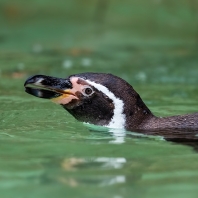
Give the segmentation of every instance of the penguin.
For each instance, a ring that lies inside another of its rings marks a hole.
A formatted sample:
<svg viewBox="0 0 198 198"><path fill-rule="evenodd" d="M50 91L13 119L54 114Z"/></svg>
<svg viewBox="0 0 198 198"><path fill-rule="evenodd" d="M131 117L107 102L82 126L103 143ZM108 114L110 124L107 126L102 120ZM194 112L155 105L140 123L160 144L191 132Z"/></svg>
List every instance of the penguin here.
<svg viewBox="0 0 198 198"><path fill-rule="evenodd" d="M133 131L150 135L162 135L168 140L176 140L183 141L190 140L188 141L197 140L198 128L198 113L165 117L156 117L145 104L138 93L134 89L131 85L121 78L112 74L100 73L83 73L72 75L67 78L59 78L43 75L36 75L28 78L25 82L24 86L27 93L40 98L49 99L53 102L59 104L79 121L112 128L124 129L128 131Z"/></svg>

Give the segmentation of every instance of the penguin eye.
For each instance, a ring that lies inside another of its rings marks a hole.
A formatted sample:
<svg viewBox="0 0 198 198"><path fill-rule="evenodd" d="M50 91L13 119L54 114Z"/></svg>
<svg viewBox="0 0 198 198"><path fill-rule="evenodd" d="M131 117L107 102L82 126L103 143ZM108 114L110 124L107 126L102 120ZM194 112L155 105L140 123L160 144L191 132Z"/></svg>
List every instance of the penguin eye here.
<svg viewBox="0 0 198 198"><path fill-rule="evenodd" d="M94 92L92 88L91 87L87 87L83 89L83 91L84 95L89 96Z"/></svg>
<svg viewBox="0 0 198 198"><path fill-rule="evenodd" d="M85 91L86 94L89 95L92 93L92 89L88 88L86 88Z"/></svg>

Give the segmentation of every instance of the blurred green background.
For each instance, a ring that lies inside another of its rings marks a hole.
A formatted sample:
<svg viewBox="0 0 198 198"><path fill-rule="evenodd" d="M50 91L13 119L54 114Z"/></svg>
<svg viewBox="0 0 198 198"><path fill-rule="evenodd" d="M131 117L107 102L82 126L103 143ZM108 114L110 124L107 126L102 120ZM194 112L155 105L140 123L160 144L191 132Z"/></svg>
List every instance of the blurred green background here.
<svg viewBox="0 0 198 198"><path fill-rule="evenodd" d="M171 83L194 83L198 81L197 55L198 43L198 1L194 0L182 0L178 1L166 0L126 0L122 1L118 0L70 0L66 1L62 0L55 1L45 0L36 0L32 1L22 0L13 1L5 0L0 0L0 65L2 78L12 72L24 70L25 73L46 73L61 76L67 76L68 74L88 71L107 72L118 74L122 77L134 83L138 82Z"/></svg>

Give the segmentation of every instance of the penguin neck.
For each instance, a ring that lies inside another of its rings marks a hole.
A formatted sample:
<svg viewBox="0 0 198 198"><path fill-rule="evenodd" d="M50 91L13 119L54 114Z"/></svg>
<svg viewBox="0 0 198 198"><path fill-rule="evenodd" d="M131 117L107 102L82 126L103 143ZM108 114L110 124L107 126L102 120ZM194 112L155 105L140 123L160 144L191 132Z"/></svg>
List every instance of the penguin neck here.
<svg viewBox="0 0 198 198"><path fill-rule="evenodd" d="M148 107L145 104L142 100L138 93L131 87L130 93L129 97L125 97L124 100L124 104L125 104L124 108L124 112L123 112L125 115L126 116L125 127L127 130L144 129L144 124L148 122L150 119L155 117Z"/></svg>

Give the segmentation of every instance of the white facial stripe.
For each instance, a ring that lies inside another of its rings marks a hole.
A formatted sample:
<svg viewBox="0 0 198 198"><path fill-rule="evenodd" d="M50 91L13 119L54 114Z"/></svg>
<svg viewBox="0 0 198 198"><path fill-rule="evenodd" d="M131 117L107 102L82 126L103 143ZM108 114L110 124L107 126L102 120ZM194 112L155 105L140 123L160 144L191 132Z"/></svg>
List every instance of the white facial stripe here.
<svg viewBox="0 0 198 198"><path fill-rule="evenodd" d="M114 113L113 117L110 122L106 127L113 128L125 128L125 115L123 113L124 108L124 104L122 100L118 98L108 89L104 86L88 80L86 80L89 84L93 86L97 89L102 92L110 98L113 102L115 108L114 109Z"/></svg>

